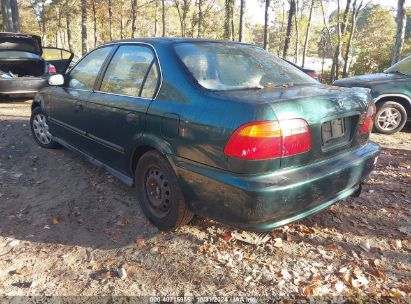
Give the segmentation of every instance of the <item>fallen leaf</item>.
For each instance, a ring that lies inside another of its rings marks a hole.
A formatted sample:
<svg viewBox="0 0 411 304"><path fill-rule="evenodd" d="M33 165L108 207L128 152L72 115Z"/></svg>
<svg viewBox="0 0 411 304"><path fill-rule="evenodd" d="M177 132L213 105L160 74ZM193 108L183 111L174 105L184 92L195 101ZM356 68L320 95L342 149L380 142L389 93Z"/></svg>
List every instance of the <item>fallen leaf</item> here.
<svg viewBox="0 0 411 304"><path fill-rule="evenodd" d="M283 243L281 238L277 238L273 240L275 241L274 242L273 246L279 248L283 247Z"/></svg>
<svg viewBox="0 0 411 304"><path fill-rule="evenodd" d="M22 267L22 268L17 269L13 272L16 274L21 275L27 275L31 273L31 270L30 269L26 267Z"/></svg>
<svg viewBox="0 0 411 304"><path fill-rule="evenodd" d="M281 272L282 277L285 279L290 279L291 277L291 275L286 269L282 269Z"/></svg>
<svg viewBox="0 0 411 304"><path fill-rule="evenodd" d="M369 240L365 240L367 241L361 241L359 245L364 251L369 252L371 248L370 245Z"/></svg>
<svg viewBox="0 0 411 304"><path fill-rule="evenodd" d="M222 239L227 242L231 240L232 236L232 231L227 231L222 235Z"/></svg>
<svg viewBox="0 0 411 304"><path fill-rule="evenodd" d="M402 248L402 244L401 240L397 240L399 239L391 241L391 246L395 249L400 249Z"/></svg>
<svg viewBox="0 0 411 304"><path fill-rule="evenodd" d="M258 234L252 232L244 231L243 230L240 234L238 231L234 231L233 230L232 235L235 239L245 243L256 245L259 245L265 243L270 239L270 235L268 233Z"/></svg>
<svg viewBox="0 0 411 304"><path fill-rule="evenodd" d="M137 269L136 266L132 265L131 265L127 267L126 271L129 276L132 276L136 274L137 273Z"/></svg>
<svg viewBox="0 0 411 304"><path fill-rule="evenodd" d="M52 219L52 222L55 226L56 225L62 222L64 218L62 215L56 215L58 216L54 216Z"/></svg>
<svg viewBox="0 0 411 304"><path fill-rule="evenodd" d="M107 280L111 278L112 278L112 276L111 271L105 271L101 273L101 277L103 280Z"/></svg>
<svg viewBox="0 0 411 304"><path fill-rule="evenodd" d="M105 260L103 264L105 267L111 266L116 263L116 260L114 258L110 258L106 260Z"/></svg>
<svg viewBox="0 0 411 304"><path fill-rule="evenodd" d="M124 226L129 224L129 219L125 216L124 215L121 219L121 224Z"/></svg>
<svg viewBox="0 0 411 304"><path fill-rule="evenodd" d="M304 287L302 291L303 295L307 297L312 295L313 293L313 289L310 287Z"/></svg>
<svg viewBox="0 0 411 304"><path fill-rule="evenodd" d="M334 286L337 292L340 293L345 289L345 284L343 282L339 281L334 285Z"/></svg>
<svg viewBox="0 0 411 304"><path fill-rule="evenodd" d="M136 242L137 247L140 248L141 248L145 246L145 240L143 239L137 239Z"/></svg>

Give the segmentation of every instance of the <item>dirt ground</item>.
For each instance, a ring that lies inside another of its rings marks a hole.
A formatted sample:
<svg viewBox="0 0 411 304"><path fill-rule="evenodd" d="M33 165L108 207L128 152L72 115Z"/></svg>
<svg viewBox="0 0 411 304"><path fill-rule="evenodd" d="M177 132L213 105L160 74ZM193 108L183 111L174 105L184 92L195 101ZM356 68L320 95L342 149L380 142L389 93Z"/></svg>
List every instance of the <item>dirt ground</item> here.
<svg viewBox="0 0 411 304"><path fill-rule="evenodd" d="M410 301L411 289L411 125L402 132L391 136L372 134L372 139L384 147L375 170L359 198L350 198L333 206L324 212L265 234L244 233L198 216L188 225L173 232L160 232L147 221L140 210L133 189L129 188L104 171L95 167L80 157L65 149L51 150L41 149L33 140L29 128L30 100L0 101L0 293L4 296L33 295L93 296L97 295L150 296L253 296L273 297L338 296L391 297L400 301Z"/></svg>

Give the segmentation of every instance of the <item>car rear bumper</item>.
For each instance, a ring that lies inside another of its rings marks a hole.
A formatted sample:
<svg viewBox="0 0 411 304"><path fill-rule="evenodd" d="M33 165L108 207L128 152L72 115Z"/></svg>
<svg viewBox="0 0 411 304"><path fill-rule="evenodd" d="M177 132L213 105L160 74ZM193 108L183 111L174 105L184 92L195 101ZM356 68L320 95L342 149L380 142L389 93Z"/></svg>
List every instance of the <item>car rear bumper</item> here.
<svg viewBox="0 0 411 304"><path fill-rule="evenodd" d="M180 159L175 162L183 193L190 209L196 213L239 228L261 231L268 230L300 219L317 212L353 194L374 168L380 149L378 145L370 142L362 146L322 161L297 168L277 171L269 174L248 176L238 175L188 162Z"/></svg>
<svg viewBox="0 0 411 304"><path fill-rule="evenodd" d="M16 96L25 95L30 95L34 96L40 89L48 85L47 79L42 77L20 77L22 78L6 79L0 79L0 95Z"/></svg>

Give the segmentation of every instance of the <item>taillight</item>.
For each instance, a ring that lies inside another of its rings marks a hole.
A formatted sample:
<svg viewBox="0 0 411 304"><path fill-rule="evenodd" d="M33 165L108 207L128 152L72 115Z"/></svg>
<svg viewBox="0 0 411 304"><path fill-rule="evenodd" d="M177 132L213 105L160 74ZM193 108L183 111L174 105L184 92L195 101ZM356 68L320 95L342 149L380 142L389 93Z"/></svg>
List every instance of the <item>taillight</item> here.
<svg viewBox="0 0 411 304"><path fill-rule="evenodd" d="M291 119L289 120L253 122L243 125L234 132L225 146L224 151L226 156L249 160L259 160L276 158L289 156L307 152L311 149L311 135L308 125L305 120L299 119Z"/></svg>
<svg viewBox="0 0 411 304"><path fill-rule="evenodd" d="M359 133L362 134L368 133L372 131L375 117L376 113L376 107L374 103L372 102L369 106L366 113L362 114L360 118L360 124Z"/></svg>
<svg viewBox="0 0 411 304"><path fill-rule="evenodd" d="M54 65L50 64L49 63L49 67L48 70L49 74L54 74L58 73L56 71L56 67Z"/></svg>

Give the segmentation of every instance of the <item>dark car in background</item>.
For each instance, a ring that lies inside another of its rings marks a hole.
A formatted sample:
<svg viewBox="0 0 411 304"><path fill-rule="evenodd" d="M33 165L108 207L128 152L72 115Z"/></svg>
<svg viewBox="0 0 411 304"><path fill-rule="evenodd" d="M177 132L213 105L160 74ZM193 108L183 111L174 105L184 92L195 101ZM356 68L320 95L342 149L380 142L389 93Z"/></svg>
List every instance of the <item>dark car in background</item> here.
<svg viewBox="0 0 411 304"><path fill-rule="evenodd" d="M377 108L377 112L375 120L375 128L379 133L388 134L392 134L402 130L405 125L411 118L411 56L409 56L392 66L383 73L371 74L342 79L334 82L334 85L345 87L359 87L371 89L371 94L375 103Z"/></svg>
<svg viewBox="0 0 411 304"><path fill-rule="evenodd" d="M2 32L0 35L0 96L18 96L22 95L29 96L33 96L40 89L48 85L47 81L49 76L56 73L64 73L69 65L74 54L64 49L49 47L41 47L41 37L34 35L11 33L6 33Z"/></svg>
<svg viewBox="0 0 411 304"><path fill-rule="evenodd" d="M376 109L366 89L344 89L322 85L298 69L258 47L241 43L201 40L153 38L125 40L103 45L85 55L66 75L52 75L49 80L50 86L43 89L35 96L32 106L31 127L34 139L44 148L53 148L62 145L86 157L93 163L106 169L127 184L136 188L136 199L151 222L161 229L173 229L188 222L195 213L244 229L267 230L295 221L317 212L350 195L360 194L361 184L373 170L380 146L368 141Z"/></svg>

